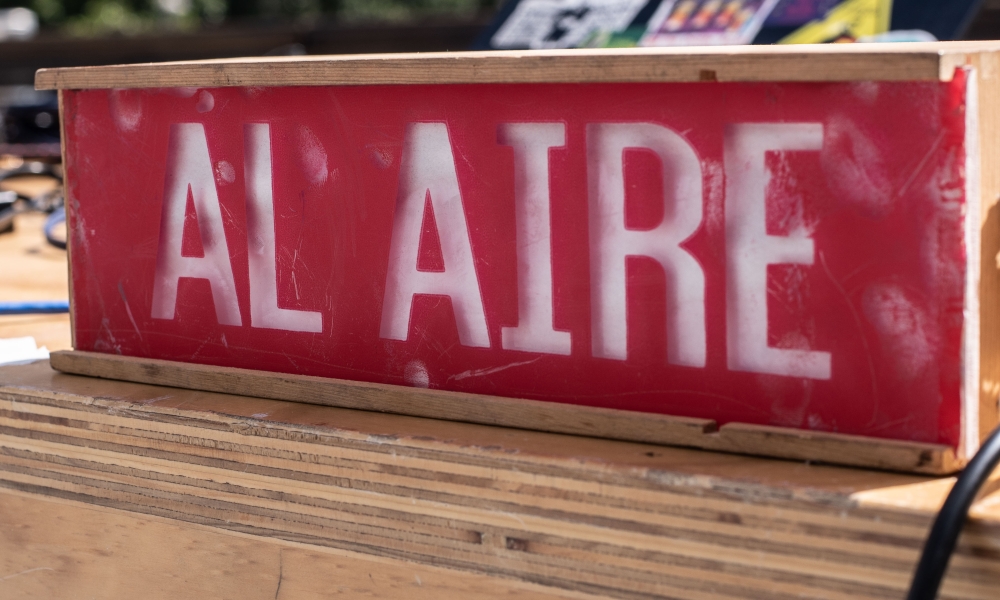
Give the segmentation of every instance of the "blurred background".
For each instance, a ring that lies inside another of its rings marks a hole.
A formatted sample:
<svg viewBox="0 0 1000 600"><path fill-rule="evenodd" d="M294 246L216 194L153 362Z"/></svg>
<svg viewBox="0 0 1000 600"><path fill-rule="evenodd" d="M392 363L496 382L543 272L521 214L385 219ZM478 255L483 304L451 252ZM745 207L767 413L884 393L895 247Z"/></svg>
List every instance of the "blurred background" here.
<svg viewBox="0 0 1000 600"><path fill-rule="evenodd" d="M1000 36L1000 0L0 0L0 155L43 158L58 156L58 117L53 94L33 91L34 72L40 68L270 55L327 54L494 49L723 44L990 39Z"/></svg>
<svg viewBox="0 0 1000 600"><path fill-rule="evenodd" d="M36 341L54 349L69 347L64 216L62 205L58 107L55 93L33 90L34 73L39 68L273 55L306 55L428 51L743 44L839 43L1000 38L1000 0L0 0L0 363L34 356Z"/></svg>

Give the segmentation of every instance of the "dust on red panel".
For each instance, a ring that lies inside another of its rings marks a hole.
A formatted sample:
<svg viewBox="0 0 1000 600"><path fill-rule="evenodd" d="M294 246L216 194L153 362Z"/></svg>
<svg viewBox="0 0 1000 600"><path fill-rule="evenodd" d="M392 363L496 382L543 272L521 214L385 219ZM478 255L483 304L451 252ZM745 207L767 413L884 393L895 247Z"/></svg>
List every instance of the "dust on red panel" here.
<svg viewBox="0 0 1000 600"><path fill-rule="evenodd" d="M575 84L67 91L76 341L77 349L563 402L956 445L959 435L960 353L965 265L962 229L964 207L962 81L948 83L821 83ZM181 247L194 230L203 256ZM182 225L193 206L197 229ZM187 154L170 156L183 143Z"/></svg>

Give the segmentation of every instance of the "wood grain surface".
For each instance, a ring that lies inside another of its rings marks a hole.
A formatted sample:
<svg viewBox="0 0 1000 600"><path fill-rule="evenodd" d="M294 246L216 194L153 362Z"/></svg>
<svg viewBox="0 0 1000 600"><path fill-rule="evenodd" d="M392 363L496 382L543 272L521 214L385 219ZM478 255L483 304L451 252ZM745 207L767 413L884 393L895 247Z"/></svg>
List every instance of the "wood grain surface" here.
<svg viewBox="0 0 1000 600"><path fill-rule="evenodd" d="M139 518L162 517L184 527L188 524L316 549L324 548L544 585L555 590L622 598L899 598L905 589L932 518L952 482L921 477L468 424L63 375L40 362L27 367L0 369L0 489L131 512ZM942 598L993 598L1000 573L1000 510L991 494L978 504L952 563ZM38 566L33 562L9 566L12 573ZM0 528L25 534L26 541L46 534Z"/></svg>
<svg viewBox="0 0 1000 600"><path fill-rule="evenodd" d="M68 286L66 252L51 246L46 242L42 228L46 217L40 213L25 213L16 217L14 232L0 234L0 301L63 300L68 299ZM52 350L68 349L72 347L68 314L52 314L48 315L22 315L0 316L0 338L34 336L39 347L43 345Z"/></svg>
<svg viewBox="0 0 1000 600"><path fill-rule="evenodd" d="M290 86L473 83L671 82L718 81L833 81L878 80L887 81L950 80L956 67L966 64L977 52L1000 49L1000 42L958 42L792 46L741 46L690 48L653 48L385 54L231 59L38 70L35 82L37 89L145 88L154 87Z"/></svg>
<svg viewBox="0 0 1000 600"><path fill-rule="evenodd" d="M710 449L776 457L931 474L950 474L963 466L949 446L735 423L718 426L715 421L608 409L361 382L78 351L60 351L52 354L51 367L66 373L151 384L331 406L571 434Z"/></svg>
<svg viewBox="0 0 1000 600"><path fill-rule="evenodd" d="M3 489L0 493L0 596L7 598L43 598L51 600L98 598L106 600L209 598L228 600L306 600L336 597L406 600L469 599L496 600L514 596L528 600L585 599L595 597L513 580L280 540L228 532L191 523Z"/></svg>

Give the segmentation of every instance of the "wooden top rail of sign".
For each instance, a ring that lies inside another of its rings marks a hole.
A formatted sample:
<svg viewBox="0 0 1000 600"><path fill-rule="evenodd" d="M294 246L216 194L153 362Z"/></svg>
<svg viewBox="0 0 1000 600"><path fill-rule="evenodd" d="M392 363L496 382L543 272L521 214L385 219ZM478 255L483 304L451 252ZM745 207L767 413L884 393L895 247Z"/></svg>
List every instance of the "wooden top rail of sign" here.
<svg viewBox="0 0 1000 600"><path fill-rule="evenodd" d="M951 81L955 68L966 64L971 54L1000 48L1000 42L977 42L675 48L616 49L428 53L226 59L74 68L41 69L36 76L37 89L86 89L206 86L309 86L334 85L612 82L777 81Z"/></svg>

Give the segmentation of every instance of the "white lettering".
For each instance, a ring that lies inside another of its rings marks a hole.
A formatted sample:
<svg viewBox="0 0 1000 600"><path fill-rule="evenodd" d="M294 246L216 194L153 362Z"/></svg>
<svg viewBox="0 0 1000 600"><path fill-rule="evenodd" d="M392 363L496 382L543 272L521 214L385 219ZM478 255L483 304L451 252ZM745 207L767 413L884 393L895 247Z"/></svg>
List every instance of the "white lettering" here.
<svg viewBox="0 0 1000 600"><path fill-rule="evenodd" d="M504 123L498 129L498 143L514 147L515 208L517 261L517 289L519 318L517 327L502 327L502 347L507 349L565 355L571 353L571 337L569 332L555 330L553 320L553 294L551 248L551 225L549 183L549 148L565 146L565 125L561 123Z"/></svg>
<svg viewBox="0 0 1000 600"><path fill-rule="evenodd" d="M206 279L210 284L218 322L224 325L241 325L242 321L214 177L204 127L198 123L172 124L169 137L165 187L162 207L159 244L152 299L152 318L174 319L179 279L183 277ZM182 240L188 193L193 199L204 257L182 257Z"/></svg>
<svg viewBox="0 0 1000 600"><path fill-rule="evenodd" d="M267 123L253 123L244 125L244 150L245 170L251 326L301 332L313 332L318 333L322 331L322 314L318 312L280 308L277 302L277 283L275 227L270 127Z"/></svg>
<svg viewBox="0 0 1000 600"><path fill-rule="evenodd" d="M592 306L592 351L595 356L623 360L627 354L626 285L625 261L627 256L642 255L657 260L667 276L667 357L670 364L695 367L705 367L706 354L704 274L698 262L679 245L695 232L702 220L702 179L700 163L693 149L681 136L662 126L649 123L608 123L587 125L587 158L590 216L591 294ZM658 155L662 166L664 217L659 225L649 230L630 230L625 227L625 194L623 153L626 148L650 149Z"/></svg>
<svg viewBox="0 0 1000 600"><path fill-rule="evenodd" d="M460 343L467 346L489 347L490 343L478 278L475 270L470 239L447 126L443 123L411 123L407 127L401 159L399 186L390 247L388 269L380 332L381 338L405 340L408 335L413 296L417 294L441 295L450 297L455 317ZM444 267L444 272L424 272L417 270L417 263L425 202L428 196L438 229Z"/></svg>
<svg viewBox="0 0 1000 600"><path fill-rule="evenodd" d="M768 342L767 289L767 266L774 264L794 264L811 265L814 261L814 244L811 238L775 236L766 234L766 190L772 174L766 169L765 156L768 151L819 151L824 143L821 123L757 124L728 125L725 134L724 163L726 182L725 218L726 222L727 292L727 351L729 368L734 370L818 379L831 379L831 355L827 352L769 347Z"/></svg>

